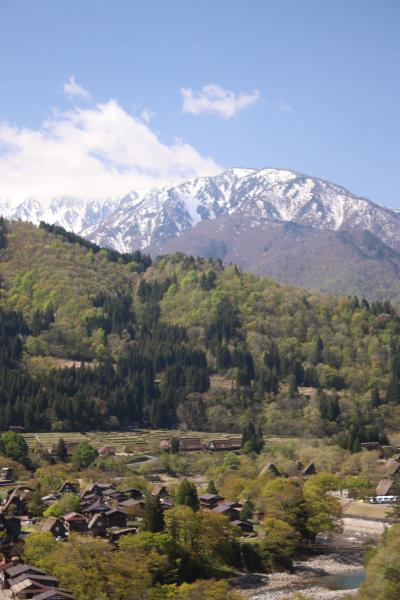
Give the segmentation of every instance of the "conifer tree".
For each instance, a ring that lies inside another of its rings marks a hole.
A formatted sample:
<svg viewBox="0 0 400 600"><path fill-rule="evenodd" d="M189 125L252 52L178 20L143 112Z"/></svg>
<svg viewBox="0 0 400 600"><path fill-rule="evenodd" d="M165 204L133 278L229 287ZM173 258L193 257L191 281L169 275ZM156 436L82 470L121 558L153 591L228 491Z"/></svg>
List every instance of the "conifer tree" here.
<svg viewBox="0 0 400 600"><path fill-rule="evenodd" d="M199 502L198 498L197 489L194 483L190 482L188 479L184 478L179 484L176 493L176 500L177 504L187 506L194 511L199 510Z"/></svg>

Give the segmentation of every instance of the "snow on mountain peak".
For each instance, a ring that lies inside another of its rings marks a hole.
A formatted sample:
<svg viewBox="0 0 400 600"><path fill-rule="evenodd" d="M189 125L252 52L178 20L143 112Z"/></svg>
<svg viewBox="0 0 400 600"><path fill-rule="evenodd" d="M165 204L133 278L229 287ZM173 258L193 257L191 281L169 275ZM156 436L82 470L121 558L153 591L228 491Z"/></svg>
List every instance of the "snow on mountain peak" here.
<svg viewBox="0 0 400 600"><path fill-rule="evenodd" d="M255 227L262 221L277 222L292 222L322 230L365 229L374 233L392 247L400 246L400 213L375 204L364 198L358 197L338 185L288 169L268 168L259 169L232 168L217 175L186 181L177 185L154 189L141 196L133 191L119 199L109 199L102 201L88 201L66 198L54 199L47 208L35 199L28 200L13 209L7 204L0 204L0 213L9 218L19 218L37 223L41 220L60 225L97 242L124 251L160 245L192 229L198 222L231 215L250 217Z"/></svg>

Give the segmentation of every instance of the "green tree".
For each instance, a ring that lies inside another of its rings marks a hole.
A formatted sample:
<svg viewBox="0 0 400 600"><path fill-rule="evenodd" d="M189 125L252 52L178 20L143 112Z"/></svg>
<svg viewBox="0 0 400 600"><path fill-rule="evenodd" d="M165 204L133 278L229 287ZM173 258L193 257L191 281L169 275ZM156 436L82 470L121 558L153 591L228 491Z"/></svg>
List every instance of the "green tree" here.
<svg viewBox="0 0 400 600"><path fill-rule="evenodd" d="M290 558L294 553L299 545L301 538L300 534L293 526L282 520L270 517L266 517L263 522L262 526L265 534L261 542L264 559L270 568L275 564Z"/></svg>
<svg viewBox="0 0 400 600"><path fill-rule="evenodd" d="M178 505L183 505L188 507L195 511L199 510L199 502L196 485L185 478L179 483L176 493L176 501Z"/></svg>
<svg viewBox="0 0 400 600"><path fill-rule="evenodd" d="M78 449L74 452L71 458L73 464L78 468L86 468L93 464L98 456L98 452L92 445L87 442L84 442L79 445Z"/></svg>
<svg viewBox="0 0 400 600"><path fill-rule="evenodd" d="M150 493L145 496L145 504L143 520L143 529L147 531L155 533L163 531L164 527L164 516L160 501L157 495L152 496Z"/></svg>
<svg viewBox="0 0 400 600"><path fill-rule="evenodd" d="M77 495L70 493L63 495L60 499L51 504L43 513L43 517L48 517L52 516L59 517L64 515L70 512L80 512L80 499Z"/></svg>
<svg viewBox="0 0 400 600"><path fill-rule="evenodd" d="M28 457L28 447L26 442L23 436L17 433L10 431L3 433L0 439L0 450L3 455L6 456L23 464L26 464Z"/></svg>
<svg viewBox="0 0 400 600"><path fill-rule="evenodd" d="M67 450L66 445L63 438L59 438L56 448L56 455L59 461L62 462L66 462L68 457L68 453Z"/></svg>

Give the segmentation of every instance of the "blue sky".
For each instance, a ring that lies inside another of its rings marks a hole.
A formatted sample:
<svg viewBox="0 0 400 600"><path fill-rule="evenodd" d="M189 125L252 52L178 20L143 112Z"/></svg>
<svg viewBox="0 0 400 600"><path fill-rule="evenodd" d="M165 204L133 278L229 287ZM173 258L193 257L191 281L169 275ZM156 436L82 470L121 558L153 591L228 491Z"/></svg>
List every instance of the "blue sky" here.
<svg viewBox="0 0 400 600"><path fill-rule="evenodd" d="M399 178L400 156L400 2L396 0L211 0L63 0L0 0L0 198L13 202L33 195L88 195L115 194L235 166L258 167L268 166L287 167L334 181L379 203L400 208Z"/></svg>

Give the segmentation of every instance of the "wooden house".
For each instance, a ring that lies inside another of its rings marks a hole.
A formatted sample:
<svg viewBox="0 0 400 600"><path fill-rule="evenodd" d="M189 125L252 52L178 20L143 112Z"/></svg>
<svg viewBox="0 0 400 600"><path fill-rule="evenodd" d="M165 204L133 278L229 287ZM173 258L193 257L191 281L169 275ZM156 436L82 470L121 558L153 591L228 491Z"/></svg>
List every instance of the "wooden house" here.
<svg viewBox="0 0 400 600"><path fill-rule="evenodd" d="M280 472L274 464L269 462L265 464L261 471L259 475L262 476L267 474L271 475L275 477L279 477L281 474Z"/></svg>
<svg viewBox="0 0 400 600"><path fill-rule="evenodd" d="M0 483L7 483L12 482L13 478L13 469L10 467L4 467L0 469Z"/></svg>
<svg viewBox="0 0 400 600"><path fill-rule="evenodd" d="M199 497L200 507L203 509L211 509L217 505L219 501L220 502L224 500L225 499L217 494L208 493L204 493Z"/></svg>
<svg viewBox="0 0 400 600"><path fill-rule="evenodd" d="M164 497L168 496L168 492L166 487L160 484L156 485L152 488L151 493L152 496L156 496L160 499Z"/></svg>
<svg viewBox="0 0 400 600"><path fill-rule="evenodd" d="M231 521L234 520L238 520L241 507L238 503L225 501L221 502L211 509L211 512L218 514L221 514L228 517Z"/></svg>
<svg viewBox="0 0 400 600"><path fill-rule="evenodd" d="M308 477L313 475L317 473L316 468L314 464L314 462L310 462L302 471L302 476L304 477Z"/></svg>
<svg viewBox="0 0 400 600"><path fill-rule="evenodd" d="M384 478L379 481L376 490L376 496L395 496L400 494L400 482L392 478Z"/></svg>
<svg viewBox="0 0 400 600"><path fill-rule="evenodd" d="M53 536L57 538L65 538L67 533L67 528L62 518L54 517L49 517L40 524L40 531L44 533L52 533Z"/></svg>
<svg viewBox="0 0 400 600"><path fill-rule="evenodd" d="M63 516L63 519L66 526L68 532L83 532L87 531L87 520L84 515L76 512L72 512Z"/></svg>
<svg viewBox="0 0 400 600"><path fill-rule="evenodd" d="M57 493L62 494L70 493L77 494L79 493L79 489L78 485L72 482L68 481L67 481L62 484L62 485L57 491Z"/></svg>
<svg viewBox="0 0 400 600"><path fill-rule="evenodd" d="M145 510L145 504L144 500L140 499L136 500L132 498L130 498L122 502L118 505L121 510L131 515L138 517L143 517Z"/></svg>
<svg viewBox="0 0 400 600"><path fill-rule="evenodd" d="M98 449L99 457L103 458L108 457L115 456L116 454L116 448L112 446L103 446Z"/></svg>
<svg viewBox="0 0 400 600"><path fill-rule="evenodd" d="M237 451L241 449L241 438L232 438L230 439L218 439L212 440L207 444L207 448L212 451Z"/></svg>
<svg viewBox="0 0 400 600"><path fill-rule="evenodd" d="M41 593L47 591L49 588L35 580L28 577L21 581L10 586L10 591L12 600L23 600L37 597Z"/></svg>
<svg viewBox="0 0 400 600"><path fill-rule="evenodd" d="M33 577L36 575L46 575L45 571L29 565L25 563L10 563L1 570L0 575L0 579L1 589L7 589L10 587L9 582L12 579L14 579L20 575L24 574L28 577Z"/></svg>
<svg viewBox="0 0 400 600"><path fill-rule="evenodd" d="M105 514L98 513L94 515L88 524L88 529L91 534L95 536L101 536L105 538L107 529L107 519Z"/></svg>
<svg viewBox="0 0 400 600"><path fill-rule="evenodd" d="M127 535L134 535L138 532L136 527L126 527L121 529L115 530L110 532L111 536L111 541L115 543L116 542L122 537L126 536Z"/></svg>
<svg viewBox="0 0 400 600"><path fill-rule="evenodd" d="M34 596L34 600L74 600L72 595L68 591L57 588L50 588Z"/></svg>
<svg viewBox="0 0 400 600"><path fill-rule="evenodd" d="M127 525L127 517L126 513L121 510L117 509L112 509L105 513L106 518L108 527L118 527L125 528Z"/></svg>
<svg viewBox="0 0 400 600"><path fill-rule="evenodd" d="M200 438L183 438L179 439L179 451L185 452L190 451L199 451L203 450L203 446L202 442Z"/></svg>
<svg viewBox="0 0 400 600"><path fill-rule="evenodd" d="M253 532L253 524L247 521L238 520L234 520L230 522L233 523L231 524L239 528L245 533L249 533Z"/></svg>

